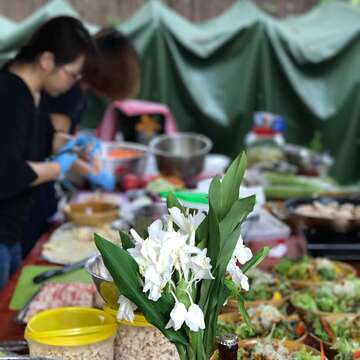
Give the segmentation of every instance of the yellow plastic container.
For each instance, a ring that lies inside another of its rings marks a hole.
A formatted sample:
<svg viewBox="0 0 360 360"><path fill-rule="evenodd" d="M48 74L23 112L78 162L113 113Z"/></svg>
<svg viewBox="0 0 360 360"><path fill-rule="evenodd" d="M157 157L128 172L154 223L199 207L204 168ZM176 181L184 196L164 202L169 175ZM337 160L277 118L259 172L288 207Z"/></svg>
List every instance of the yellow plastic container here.
<svg viewBox="0 0 360 360"><path fill-rule="evenodd" d="M113 316L101 310L89 308L75 307L63 307L42 312L31 318L25 330L25 338L28 342L31 356L41 356L54 359L74 360L79 359L92 359L113 360L114 354L114 341L117 325Z"/></svg>
<svg viewBox="0 0 360 360"><path fill-rule="evenodd" d="M162 360L175 360L179 359L175 345L170 342L159 330L147 321L141 313L135 313L134 323L123 320L119 321L119 326L115 340L114 360L128 360L132 359L141 360L147 360L151 359ZM116 318L117 311L105 305L103 310Z"/></svg>

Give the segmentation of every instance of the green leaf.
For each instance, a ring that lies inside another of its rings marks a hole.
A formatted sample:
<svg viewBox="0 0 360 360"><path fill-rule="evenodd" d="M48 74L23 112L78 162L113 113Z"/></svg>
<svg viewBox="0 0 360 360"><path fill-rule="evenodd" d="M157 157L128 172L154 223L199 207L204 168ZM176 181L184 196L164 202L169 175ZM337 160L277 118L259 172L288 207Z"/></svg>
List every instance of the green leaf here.
<svg viewBox="0 0 360 360"><path fill-rule="evenodd" d="M209 208L211 205L217 217L220 221L220 217L222 212L222 201L221 184L221 180L219 176L215 176L211 182L209 189Z"/></svg>
<svg viewBox="0 0 360 360"><path fill-rule="evenodd" d="M209 205L209 237L207 247L207 253L211 260L212 268L216 269L218 262L218 257L220 249L220 233L218 220L214 209L211 203ZM218 275L214 274L213 274L215 278Z"/></svg>
<svg viewBox="0 0 360 360"><path fill-rule="evenodd" d="M207 248L208 246L209 226L209 218L207 215L196 231L196 246L202 249Z"/></svg>
<svg viewBox="0 0 360 360"><path fill-rule="evenodd" d="M123 249L126 250L127 250L134 247L135 245L132 240L130 236L125 232L121 230L119 232L122 245Z"/></svg>
<svg viewBox="0 0 360 360"><path fill-rule="evenodd" d="M240 185L244 175L246 168L247 160L244 152L238 156L232 163L226 172L223 178L222 183L222 198L221 200L222 204L221 209L221 213L217 215L221 221L227 213L233 205L233 204L239 197Z"/></svg>
<svg viewBox="0 0 360 360"><path fill-rule="evenodd" d="M220 223L220 229L221 237L226 239L229 235L237 226L243 222L252 211L255 204L255 195L248 197L236 200L233 204L228 213Z"/></svg>
<svg viewBox="0 0 360 360"><path fill-rule="evenodd" d="M263 260L268 254L270 250L270 247L264 247L255 254L241 269L243 273L246 273L260 264Z"/></svg>
<svg viewBox="0 0 360 360"><path fill-rule="evenodd" d="M156 302L149 300L142 290L142 284L139 277L139 269L137 264L133 258L123 249L104 239L95 233L95 243L103 258L104 263L120 292L126 297L136 304L147 320L161 331L171 342L180 343L184 345L188 345L188 340L183 330L175 331L171 329L164 329L169 319L169 315L173 305L173 301L171 301L171 297L163 296Z"/></svg>
<svg viewBox="0 0 360 360"><path fill-rule="evenodd" d="M167 196L167 208L170 209L173 207L176 207L180 209L182 213L186 213L185 209L178 200L173 192L169 192Z"/></svg>
<svg viewBox="0 0 360 360"><path fill-rule="evenodd" d="M219 276L225 277L226 270L228 263L229 263L235 249L237 243L239 239L241 231L241 227L239 224L238 226L231 234L227 236L226 241L224 241L223 246L220 250L218 256L219 272Z"/></svg>

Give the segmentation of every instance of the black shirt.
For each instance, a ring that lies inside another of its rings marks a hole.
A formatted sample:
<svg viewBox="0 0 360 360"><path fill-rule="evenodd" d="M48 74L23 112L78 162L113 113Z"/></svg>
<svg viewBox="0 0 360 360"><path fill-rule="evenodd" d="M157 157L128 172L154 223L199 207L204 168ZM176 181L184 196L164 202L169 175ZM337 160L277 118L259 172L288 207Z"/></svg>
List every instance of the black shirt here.
<svg viewBox="0 0 360 360"><path fill-rule="evenodd" d="M65 93L55 97L52 97L43 92L40 105L40 112L42 116L57 113L65 115L69 117L71 121L70 133L74 134L77 126L80 122L82 113L84 112L86 105L85 93L81 90L80 86L76 85Z"/></svg>
<svg viewBox="0 0 360 360"><path fill-rule="evenodd" d="M0 71L0 183L0 243L4 243L11 244L21 239L22 226L27 217L31 201L31 189L30 184L36 179L37 175L27 163L28 160L37 160L37 134L36 111L34 101L30 91L22 79L15 75L6 71Z"/></svg>

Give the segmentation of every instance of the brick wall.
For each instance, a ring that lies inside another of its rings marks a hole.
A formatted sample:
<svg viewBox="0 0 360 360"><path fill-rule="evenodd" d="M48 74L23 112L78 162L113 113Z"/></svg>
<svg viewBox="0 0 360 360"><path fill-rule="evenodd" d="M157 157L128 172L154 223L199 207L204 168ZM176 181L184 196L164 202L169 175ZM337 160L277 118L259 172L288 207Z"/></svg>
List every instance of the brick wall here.
<svg viewBox="0 0 360 360"><path fill-rule="evenodd" d="M132 16L136 10L146 0L70 0L71 3L81 15L85 19L93 23L101 25L105 25L114 20L124 20ZM184 16L194 21L206 20L223 12L237 0L164 0L165 3ZM254 0L260 7L269 13L276 16L283 17L288 15L299 14L303 13L307 11L319 1L317 0ZM15 20L21 20L46 3L48 0L0 0L0 14Z"/></svg>

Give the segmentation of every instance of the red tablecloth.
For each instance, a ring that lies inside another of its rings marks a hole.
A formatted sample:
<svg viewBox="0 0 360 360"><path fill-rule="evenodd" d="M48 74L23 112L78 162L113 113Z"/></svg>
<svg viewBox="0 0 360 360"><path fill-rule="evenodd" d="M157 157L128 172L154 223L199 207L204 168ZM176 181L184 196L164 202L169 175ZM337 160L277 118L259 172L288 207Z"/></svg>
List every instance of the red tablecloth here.
<svg viewBox="0 0 360 360"><path fill-rule="evenodd" d="M23 339L24 327L14 323L13 319L16 314L16 311L9 310L8 306L17 283L17 281L21 272L21 267L12 277L7 285L0 293L0 341L5 340L18 340ZM42 246L48 239L52 231L47 232L39 240L36 245L29 254L23 262L22 267L26 265L33 264L43 265L48 263L40 258Z"/></svg>
<svg viewBox="0 0 360 360"><path fill-rule="evenodd" d="M24 327L14 323L13 319L17 312L8 309L9 304L21 271L21 267L14 275L9 282L4 290L0 294L0 341L5 340L18 340L23 339ZM24 261L22 266L32 264L49 264L40 258L42 246L48 239L52 231L47 232L41 237L36 245ZM357 270L358 275L360 276L360 262L354 262L356 263L351 263Z"/></svg>

